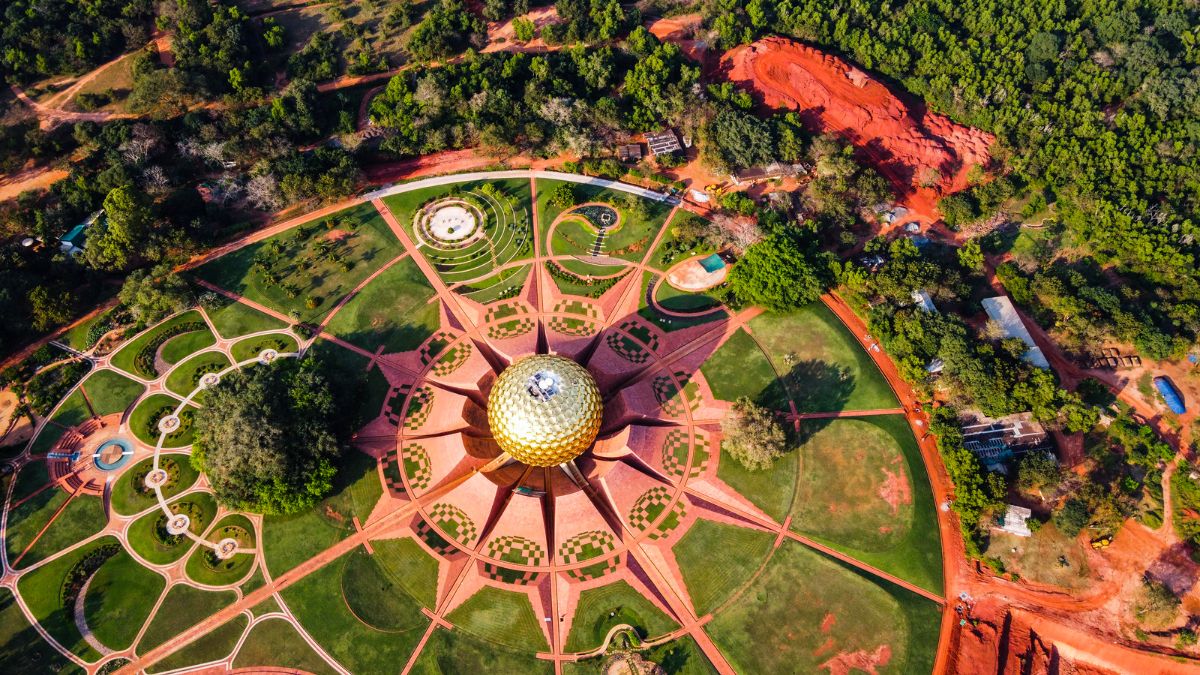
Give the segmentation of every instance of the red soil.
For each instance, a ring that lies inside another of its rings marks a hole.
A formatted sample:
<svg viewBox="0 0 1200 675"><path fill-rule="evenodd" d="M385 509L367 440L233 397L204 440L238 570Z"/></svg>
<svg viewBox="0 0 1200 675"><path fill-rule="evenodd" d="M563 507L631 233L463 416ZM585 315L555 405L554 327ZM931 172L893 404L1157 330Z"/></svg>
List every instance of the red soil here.
<svg viewBox="0 0 1200 675"><path fill-rule="evenodd" d="M820 628L822 633L828 633L836 623L836 617L831 613L827 613L823 619Z"/></svg>
<svg viewBox="0 0 1200 675"><path fill-rule="evenodd" d="M909 504L912 500L910 485L904 477L892 471L881 469L885 475L885 479L879 490L879 496L890 506L892 515L897 515L901 504Z"/></svg>
<svg viewBox="0 0 1200 675"><path fill-rule="evenodd" d="M348 231L340 229L333 229L326 233L325 239L335 242L339 242L349 237L352 234Z"/></svg>
<svg viewBox="0 0 1200 675"><path fill-rule="evenodd" d="M662 41L675 43L688 58L701 63L705 61L708 45L704 42L693 38L702 28L702 15L697 13L658 19L647 26L649 32Z"/></svg>
<svg viewBox="0 0 1200 675"><path fill-rule="evenodd" d="M802 110L806 123L822 131L836 133L852 143L892 182L904 204L929 220L937 220L936 200L941 196L967 187L966 174L971 165L985 165L990 161L989 148L994 139L990 134L954 123L944 116L926 111L922 103L903 99L882 83L842 59L787 39L772 37L730 51L721 60L730 80L760 94L768 107ZM920 180L932 175L934 169L940 178L934 188L919 187Z"/></svg>
<svg viewBox="0 0 1200 675"><path fill-rule="evenodd" d="M848 675L852 672L864 672L876 675L878 666L885 666L889 663L891 656L890 645L884 644L878 647L872 652L863 651L847 652L842 652L820 665L821 669L828 669L830 675Z"/></svg>

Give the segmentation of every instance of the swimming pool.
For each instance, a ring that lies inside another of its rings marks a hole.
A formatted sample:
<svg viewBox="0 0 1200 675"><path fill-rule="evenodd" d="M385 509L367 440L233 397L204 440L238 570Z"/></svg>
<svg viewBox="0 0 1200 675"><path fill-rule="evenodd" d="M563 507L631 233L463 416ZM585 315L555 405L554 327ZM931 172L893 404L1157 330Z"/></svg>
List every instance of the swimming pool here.
<svg viewBox="0 0 1200 675"><path fill-rule="evenodd" d="M93 455L93 461L96 467L105 471L110 471L120 468L133 456L133 448L130 442L121 438L113 438L100 445Z"/></svg>
<svg viewBox="0 0 1200 675"><path fill-rule="evenodd" d="M706 272L712 273L722 269L726 266L726 264L719 254L714 253L700 260L700 263Z"/></svg>

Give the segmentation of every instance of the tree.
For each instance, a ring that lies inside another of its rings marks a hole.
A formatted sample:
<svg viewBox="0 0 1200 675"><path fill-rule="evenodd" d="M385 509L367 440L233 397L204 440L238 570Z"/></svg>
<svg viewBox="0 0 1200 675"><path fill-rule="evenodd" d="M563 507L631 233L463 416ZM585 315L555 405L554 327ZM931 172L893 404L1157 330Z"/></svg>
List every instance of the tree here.
<svg viewBox="0 0 1200 675"><path fill-rule="evenodd" d="M548 198L548 203L558 206L566 207L575 205L577 202L577 198L574 184L570 183L562 183L553 190Z"/></svg>
<svg viewBox="0 0 1200 675"><path fill-rule="evenodd" d="M759 305L774 311L784 311L805 305L816 300L824 290L824 283L816 268L805 253L790 237L782 234L773 234L747 248L742 258L735 263L729 274L729 283L737 298L746 303Z"/></svg>
<svg viewBox="0 0 1200 675"><path fill-rule="evenodd" d="M957 256L962 267L970 271L982 271L984 264L984 257L978 239L970 239L961 246L957 251Z"/></svg>
<svg viewBox="0 0 1200 675"><path fill-rule="evenodd" d="M29 294L34 329L38 331L47 331L64 323L70 319L73 306L73 299L71 293L66 290L53 291L45 286L36 286Z"/></svg>
<svg viewBox="0 0 1200 675"><path fill-rule="evenodd" d="M527 42L533 39L536 33L536 27L532 20L522 17L518 17L512 21L512 27L515 39L520 42Z"/></svg>
<svg viewBox="0 0 1200 675"><path fill-rule="evenodd" d="M110 271L128 270L139 256L138 252L146 246L152 220L150 201L144 193L132 185L126 185L111 190L103 202L105 217L93 226L88 233L84 249L84 260L93 268Z"/></svg>
<svg viewBox="0 0 1200 675"><path fill-rule="evenodd" d="M1062 472L1057 462L1050 453L1042 452L1032 452L1025 455L1019 462L1017 482L1021 489L1033 492L1040 491L1046 487L1056 487L1062 479Z"/></svg>
<svg viewBox="0 0 1200 675"><path fill-rule="evenodd" d="M706 129L704 146L709 163L724 170L734 170L764 165L774 160L774 146L770 125L751 114L732 109L724 109L715 116Z"/></svg>
<svg viewBox="0 0 1200 675"><path fill-rule="evenodd" d="M195 299L191 286L180 275L173 273L169 264L159 264L150 270L142 269L136 270L127 277L118 295L119 300L127 309L134 320L144 324L152 324L193 304Z"/></svg>
<svg viewBox="0 0 1200 675"><path fill-rule="evenodd" d="M1057 528L1065 535L1074 539L1090 521L1091 515L1085 502L1077 498L1070 498L1053 514L1052 519Z"/></svg>
<svg viewBox="0 0 1200 675"><path fill-rule="evenodd" d="M1135 617L1142 626L1151 630L1161 630L1171 627L1175 622L1178 615L1181 602L1174 592L1164 583L1146 575L1132 608Z"/></svg>
<svg viewBox="0 0 1200 675"><path fill-rule="evenodd" d="M191 461L198 470L205 471L219 501L230 508L270 514L294 513L310 507L331 490L336 472L335 460L340 456L338 413L330 386L317 360L310 358L302 360L282 359L269 366L257 366L229 374L206 394L205 406L195 414L195 443Z"/></svg>
<svg viewBox="0 0 1200 675"><path fill-rule="evenodd" d="M741 397L734 404L731 410L722 422L722 431L724 435L722 446L733 457L749 470L756 471L770 468L776 459L782 456L787 448L787 436L772 411L755 403L746 397Z"/></svg>

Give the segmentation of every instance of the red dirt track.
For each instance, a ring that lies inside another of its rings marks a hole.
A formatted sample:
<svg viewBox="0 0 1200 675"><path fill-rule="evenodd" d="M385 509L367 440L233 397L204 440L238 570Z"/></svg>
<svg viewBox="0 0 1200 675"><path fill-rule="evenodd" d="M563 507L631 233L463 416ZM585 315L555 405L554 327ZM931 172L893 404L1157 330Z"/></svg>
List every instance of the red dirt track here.
<svg viewBox="0 0 1200 675"><path fill-rule="evenodd" d="M729 80L761 95L767 107L800 110L807 124L822 131L835 133L852 143L893 183L903 203L930 220L937 219L936 200L941 196L967 187L966 173L973 164L985 165L990 161L989 149L994 136L956 123L942 115L926 111L922 103L903 99L882 83L846 61L791 40L773 37L731 50L721 60ZM920 187L919 180L933 168L941 177L935 187Z"/></svg>

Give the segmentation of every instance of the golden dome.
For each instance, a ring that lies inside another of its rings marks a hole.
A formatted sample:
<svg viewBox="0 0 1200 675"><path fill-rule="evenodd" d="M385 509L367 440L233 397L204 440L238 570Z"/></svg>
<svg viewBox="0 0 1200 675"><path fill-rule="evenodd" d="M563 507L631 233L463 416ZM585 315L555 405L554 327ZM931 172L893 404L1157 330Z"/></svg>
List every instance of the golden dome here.
<svg viewBox="0 0 1200 675"><path fill-rule="evenodd" d="M501 448L515 459L531 466L555 466L576 457L591 446L600 428L602 417L602 402L595 380L587 370L570 359L554 355L532 355L519 360L503 371L495 381L488 400L488 420L494 438Z"/></svg>

